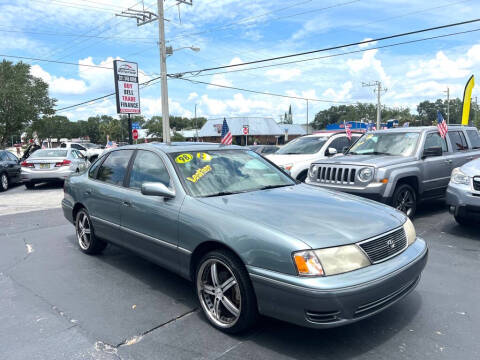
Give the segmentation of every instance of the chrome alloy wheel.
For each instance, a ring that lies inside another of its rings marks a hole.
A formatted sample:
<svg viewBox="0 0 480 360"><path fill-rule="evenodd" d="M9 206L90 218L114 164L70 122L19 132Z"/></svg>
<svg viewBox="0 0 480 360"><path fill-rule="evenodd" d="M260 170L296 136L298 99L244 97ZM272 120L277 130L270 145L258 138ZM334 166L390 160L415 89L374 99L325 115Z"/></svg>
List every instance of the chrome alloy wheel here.
<svg viewBox="0 0 480 360"><path fill-rule="evenodd" d="M211 321L219 327L226 328L233 327L241 315L241 295L239 286L237 280L232 271L225 263L217 259L207 259L201 266L198 272L197 281L197 293L201 304L204 311Z"/></svg>
<svg viewBox="0 0 480 360"><path fill-rule="evenodd" d="M414 208L415 204L415 200L414 196L409 189L403 189L398 195L397 200L395 205L396 209L400 210L408 216L410 217Z"/></svg>
<svg viewBox="0 0 480 360"><path fill-rule="evenodd" d="M8 179L6 175L7 174L2 174L1 177L1 185L3 190L6 191L8 188Z"/></svg>
<svg viewBox="0 0 480 360"><path fill-rule="evenodd" d="M91 240L91 227L89 219L85 212L81 211L77 219L76 228L76 232L79 245L83 250L87 250L90 246Z"/></svg>

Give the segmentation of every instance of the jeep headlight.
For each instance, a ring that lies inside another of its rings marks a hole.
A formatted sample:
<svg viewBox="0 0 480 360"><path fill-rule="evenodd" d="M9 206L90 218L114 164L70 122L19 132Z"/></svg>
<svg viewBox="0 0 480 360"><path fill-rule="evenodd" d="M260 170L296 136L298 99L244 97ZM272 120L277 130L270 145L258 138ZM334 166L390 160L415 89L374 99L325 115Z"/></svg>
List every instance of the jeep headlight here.
<svg viewBox="0 0 480 360"><path fill-rule="evenodd" d="M416 239L416 231L414 226L411 220L407 217L407 221L405 222L403 226L407 239L408 246L412 244Z"/></svg>
<svg viewBox="0 0 480 360"><path fill-rule="evenodd" d="M317 170L318 170L318 166L314 165L311 165L309 169L309 172L308 173L309 177L314 177Z"/></svg>
<svg viewBox="0 0 480 360"><path fill-rule="evenodd" d="M339 274L359 269L370 265L371 264L369 260L362 250L356 245L346 245L335 247L322 249L297 252L293 254L294 261L299 275L306 276L327 276Z"/></svg>
<svg viewBox="0 0 480 360"><path fill-rule="evenodd" d="M358 173L358 177L360 181L364 182L368 182L372 180L374 175L374 170L371 168L362 168Z"/></svg>
<svg viewBox="0 0 480 360"><path fill-rule="evenodd" d="M454 168L451 175L451 182L455 184L469 185L470 184L469 177L460 170L460 168Z"/></svg>

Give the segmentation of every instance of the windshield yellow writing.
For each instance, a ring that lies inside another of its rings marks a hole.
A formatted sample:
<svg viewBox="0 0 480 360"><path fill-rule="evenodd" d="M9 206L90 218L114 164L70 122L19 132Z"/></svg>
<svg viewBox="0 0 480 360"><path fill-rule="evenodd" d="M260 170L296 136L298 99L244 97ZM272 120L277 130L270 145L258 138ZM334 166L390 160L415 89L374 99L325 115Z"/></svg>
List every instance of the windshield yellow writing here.
<svg viewBox="0 0 480 360"><path fill-rule="evenodd" d="M197 170L191 177L187 177L187 181L188 180L192 182L195 183L206 174L212 170L212 168L210 165L206 165L206 166Z"/></svg>

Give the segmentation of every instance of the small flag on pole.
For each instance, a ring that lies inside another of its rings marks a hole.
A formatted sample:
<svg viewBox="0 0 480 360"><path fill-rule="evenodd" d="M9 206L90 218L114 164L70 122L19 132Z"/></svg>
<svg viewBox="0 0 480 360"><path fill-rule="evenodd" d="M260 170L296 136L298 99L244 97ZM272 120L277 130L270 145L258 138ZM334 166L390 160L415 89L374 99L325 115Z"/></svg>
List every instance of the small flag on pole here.
<svg viewBox="0 0 480 360"><path fill-rule="evenodd" d="M447 134L448 130L448 126L440 111L438 111L437 114L437 127L440 134L442 138L445 138Z"/></svg>
<svg viewBox="0 0 480 360"><path fill-rule="evenodd" d="M349 126L351 125L347 124L346 123L344 120L344 125L346 134L348 139L351 140L352 138L352 134L351 130Z"/></svg>
<svg viewBox="0 0 480 360"><path fill-rule="evenodd" d="M232 143L232 135L230 131L227 123L225 118L224 118L222 127L221 138L221 144L226 145L231 145Z"/></svg>

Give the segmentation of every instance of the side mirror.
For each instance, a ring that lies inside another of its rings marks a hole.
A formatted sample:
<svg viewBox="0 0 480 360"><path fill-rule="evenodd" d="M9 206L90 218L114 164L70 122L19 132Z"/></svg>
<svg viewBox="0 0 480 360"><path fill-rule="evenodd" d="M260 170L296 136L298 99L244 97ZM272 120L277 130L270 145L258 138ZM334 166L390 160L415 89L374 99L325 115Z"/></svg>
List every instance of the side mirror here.
<svg viewBox="0 0 480 360"><path fill-rule="evenodd" d="M146 182L142 184L141 188L141 192L143 195L152 196L160 196L166 198L171 198L175 197L175 192L167 188L163 183L157 182Z"/></svg>
<svg viewBox="0 0 480 360"><path fill-rule="evenodd" d="M329 147L327 150L327 151L326 155L328 156L332 156L338 153L336 149L332 147Z"/></svg>
<svg viewBox="0 0 480 360"><path fill-rule="evenodd" d="M442 156L443 154L443 152L442 147L438 146L434 147L431 147L424 150L423 154L423 158L431 157Z"/></svg>

